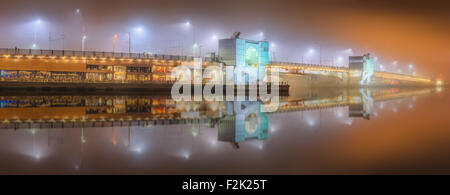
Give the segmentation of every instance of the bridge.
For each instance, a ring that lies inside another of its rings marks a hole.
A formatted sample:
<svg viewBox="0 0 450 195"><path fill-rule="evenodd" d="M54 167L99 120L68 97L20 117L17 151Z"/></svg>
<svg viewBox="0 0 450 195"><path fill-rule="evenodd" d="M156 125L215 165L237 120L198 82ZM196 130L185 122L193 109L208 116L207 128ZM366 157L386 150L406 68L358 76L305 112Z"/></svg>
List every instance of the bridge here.
<svg viewBox="0 0 450 195"><path fill-rule="evenodd" d="M342 83L342 85L348 86L351 85L356 86L361 78L361 76L358 72L345 67L326 66L313 64L290 63L288 62L271 62L268 66L269 70L276 71L286 74L303 75L315 75L330 76L338 78ZM431 86L436 85L436 81L432 79L424 77L402 74L393 73L387 72L375 72L374 75L373 81L371 85L376 86L400 86L404 85L413 86Z"/></svg>
<svg viewBox="0 0 450 195"><path fill-rule="evenodd" d="M173 68L179 65L184 65L193 66L195 57L189 56L161 55L142 53L121 53L89 51L55 50L13 49L0 49L0 58L1 82L14 82L65 83L152 83L172 82L176 80L170 72ZM270 62L267 65L269 71L277 71L283 74L326 76L336 78L342 86L359 86L358 82L361 78L361 74L348 68L308 64L289 63L281 62ZM372 86L400 86L405 85L414 86L418 85L423 86L432 86L436 84L434 80L422 77L384 72L375 72ZM203 67L211 65L219 65L221 62L219 57L212 56L203 58L202 62Z"/></svg>

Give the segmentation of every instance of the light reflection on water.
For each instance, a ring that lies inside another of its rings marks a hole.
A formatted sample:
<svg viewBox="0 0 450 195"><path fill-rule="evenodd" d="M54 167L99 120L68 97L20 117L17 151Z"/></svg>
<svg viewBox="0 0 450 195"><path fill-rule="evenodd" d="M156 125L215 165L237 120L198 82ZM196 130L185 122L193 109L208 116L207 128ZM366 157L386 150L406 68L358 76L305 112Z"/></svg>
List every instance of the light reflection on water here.
<svg viewBox="0 0 450 195"><path fill-rule="evenodd" d="M0 114L0 154L3 159L0 163L0 173L25 173L113 174L275 174L395 172L407 171L426 172L449 170L448 164L425 159L435 153L433 149L450 150L446 143L450 137L448 130L450 122L438 116L448 112L448 93L440 89L408 89L360 90L328 90L311 89L295 97L283 97L276 113L264 113L260 110L262 102L175 102L166 97L94 96L1 96Z"/></svg>

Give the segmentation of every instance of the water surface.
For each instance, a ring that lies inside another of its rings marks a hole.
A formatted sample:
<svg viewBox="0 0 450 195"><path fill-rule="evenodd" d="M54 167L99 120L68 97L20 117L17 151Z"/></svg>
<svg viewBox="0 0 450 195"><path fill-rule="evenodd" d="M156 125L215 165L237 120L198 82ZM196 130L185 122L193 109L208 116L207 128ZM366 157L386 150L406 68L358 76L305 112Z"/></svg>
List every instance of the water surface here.
<svg viewBox="0 0 450 195"><path fill-rule="evenodd" d="M379 90L349 90L309 89L281 99L277 113L261 113L261 102L174 102L169 97L145 96L1 96L0 119L0 174L311 174L418 173L450 173L450 116L450 95L447 90L430 88L426 89L416 88L399 89L394 88Z"/></svg>

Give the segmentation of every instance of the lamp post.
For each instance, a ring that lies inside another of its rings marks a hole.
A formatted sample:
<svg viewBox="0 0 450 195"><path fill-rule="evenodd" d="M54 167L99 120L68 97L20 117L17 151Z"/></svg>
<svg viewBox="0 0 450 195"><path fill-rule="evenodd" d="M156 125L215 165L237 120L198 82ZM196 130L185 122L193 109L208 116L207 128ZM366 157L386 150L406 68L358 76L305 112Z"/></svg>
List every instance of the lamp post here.
<svg viewBox="0 0 450 195"><path fill-rule="evenodd" d="M113 48L112 50L113 54L115 51L116 43L118 36L119 35L115 34L114 35L112 39Z"/></svg>
<svg viewBox="0 0 450 195"><path fill-rule="evenodd" d="M132 48L132 37L131 39L132 35L131 32L136 32L134 33L140 34L142 35L144 31L143 27L139 27L135 28L131 30L127 33L128 37L128 51L131 56Z"/></svg>
<svg viewBox="0 0 450 195"><path fill-rule="evenodd" d="M87 38L87 37L85 34L82 38L82 53L85 49L85 42Z"/></svg>
<svg viewBox="0 0 450 195"><path fill-rule="evenodd" d="M129 37L128 45L129 47L128 48L128 52L131 56L131 32L128 32L128 39Z"/></svg>
<svg viewBox="0 0 450 195"><path fill-rule="evenodd" d="M196 41L196 26L191 23L192 22L187 21L185 24L188 28L192 28L193 36L192 34L193 38L193 55L195 58L195 49L199 48L199 47ZM201 52L200 55L201 57Z"/></svg>
<svg viewBox="0 0 450 195"><path fill-rule="evenodd" d="M41 19L39 19L35 21L34 31L33 35L33 39L32 48L35 49L37 48L37 35L39 27L41 27L42 22Z"/></svg>

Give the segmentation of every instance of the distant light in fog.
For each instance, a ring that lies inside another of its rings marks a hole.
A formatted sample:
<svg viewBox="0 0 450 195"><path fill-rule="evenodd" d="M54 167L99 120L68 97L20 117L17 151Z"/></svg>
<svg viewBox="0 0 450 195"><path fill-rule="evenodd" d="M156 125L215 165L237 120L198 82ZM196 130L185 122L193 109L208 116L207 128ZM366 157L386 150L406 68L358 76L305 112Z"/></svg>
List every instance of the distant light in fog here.
<svg viewBox="0 0 450 195"><path fill-rule="evenodd" d="M79 14L80 13L80 9L76 9L76 13Z"/></svg>
<svg viewBox="0 0 450 195"><path fill-rule="evenodd" d="M36 24L40 25L42 22L39 18L36 22Z"/></svg>
<svg viewBox="0 0 450 195"><path fill-rule="evenodd" d="M311 119L307 119L307 123L310 127L314 127L316 123L315 120Z"/></svg>
<svg viewBox="0 0 450 195"><path fill-rule="evenodd" d="M273 49L277 46L276 45L275 43L271 43L270 46L271 49Z"/></svg>
<svg viewBox="0 0 450 195"><path fill-rule="evenodd" d="M346 49L345 52L349 55L353 55L353 49L349 48L350 49Z"/></svg>
<svg viewBox="0 0 450 195"><path fill-rule="evenodd" d="M315 50L313 49L309 49L308 53L310 54L314 54L315 52Z"/></svg>

